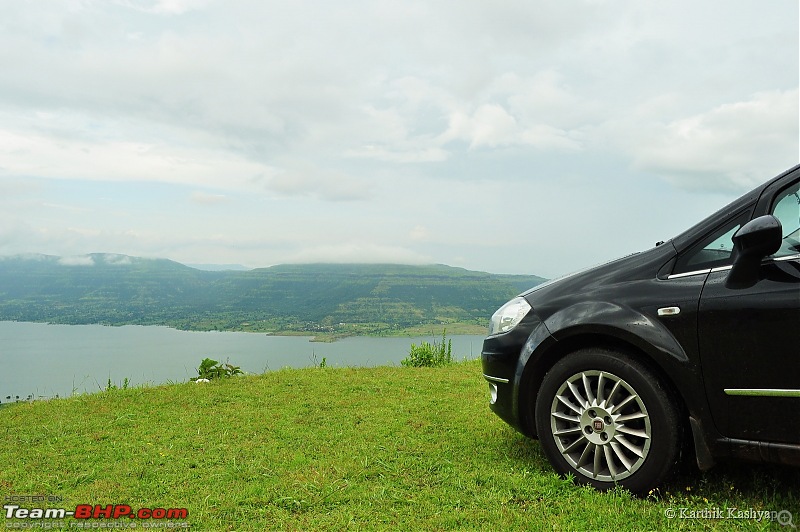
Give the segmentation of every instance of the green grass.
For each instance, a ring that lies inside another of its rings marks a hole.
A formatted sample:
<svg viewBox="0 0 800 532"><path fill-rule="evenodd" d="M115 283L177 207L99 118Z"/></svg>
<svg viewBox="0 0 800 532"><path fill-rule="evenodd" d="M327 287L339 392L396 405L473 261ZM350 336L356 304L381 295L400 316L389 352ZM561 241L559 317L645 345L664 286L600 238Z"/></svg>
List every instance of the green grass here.
<svg viewBox="0 0 800 532"><path fill-rule="evenodd" d="M133 507L189 508L188 522L197 530L314 530L329 529L452 530L605 530L782 529L778 524L747 519L667 519L667 510L729 508L794 512L796 525L800 518L800 476L797 469L723 465L707 473L684 472L648 498L640 499L622 491L602 493L574 485L553 474L536 443L517 434L488 410L486 387L476 360L440 368L329 368L287 369L256 376L233 378L207 384L178 384L146 388L121 389L66 399L20 404L0 409L0 499L13 495L52 495L64 498L53 507L73 508L79 504L127 504Z"/></svg>

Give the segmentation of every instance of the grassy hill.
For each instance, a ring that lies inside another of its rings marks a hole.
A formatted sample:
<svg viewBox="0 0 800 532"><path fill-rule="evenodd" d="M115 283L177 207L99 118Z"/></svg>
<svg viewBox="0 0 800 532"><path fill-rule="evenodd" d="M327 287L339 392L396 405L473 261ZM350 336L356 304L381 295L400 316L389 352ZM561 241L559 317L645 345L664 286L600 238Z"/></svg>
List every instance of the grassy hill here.
<svg viewBox="0 0 800 532"><path fill-rule="evenodd" d="M0 320L35 321L75 324L96 323L111 324L167 325L183 329L204 330L214 329L341 334L392 334L427 325L449 325L451 332L462 332L469 327L482 332L492 314L505 300L545 280L536 276L498 275L439 265L422 266L353 264L284 265L247 271L201 271L164 259L150 259L107 254L93 254L83 257L68 259L43 255L0 258Z"/></svg>
<svg viewBox="0 0 800 532"><path fill-rule="evenodd" d="M686 472L643 500L622 492L599 493L556 477L536 443L520 436L490 412L478 361L437 368L312 368L280 371L200 385L186 384L109 391L66 399L20 404L0 409L3 436L0 441L0 496L52 496L51 507L72 510L78 505L129 505L133 508L188 508L187 518L168 521L98 521L106 526L115 524L181 527L184 522L196 530L689 530L789 530L767 520L679 516L681 511L744 510L794 513L795 524L800 514L800 480L795 469L723 464L706 473ZM9 529L36 522L6 519ZM20 507L31 508L42 503L21 502ZM65 519L65 529L77 520Z"/></svg>

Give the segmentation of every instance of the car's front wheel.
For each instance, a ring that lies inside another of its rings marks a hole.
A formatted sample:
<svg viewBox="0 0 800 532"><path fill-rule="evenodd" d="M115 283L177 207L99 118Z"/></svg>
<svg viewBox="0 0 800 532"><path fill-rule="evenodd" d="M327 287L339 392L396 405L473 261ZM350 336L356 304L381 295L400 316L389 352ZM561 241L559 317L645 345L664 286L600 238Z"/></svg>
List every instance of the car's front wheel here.
<svg viewBox="0 0 800 532"><path fill-rule="evenodd" d="M578 482L592 485L600 489L608 489L618 485L640 494L645 493L663 481L674 469L680 457L682 433L679 412L670 393L649 369L630 355L601 349L584 349L569 354L556 363L545 376L536 399L534 412L537 431L543 450L554 468L562 474L572 474Z"/></svg>

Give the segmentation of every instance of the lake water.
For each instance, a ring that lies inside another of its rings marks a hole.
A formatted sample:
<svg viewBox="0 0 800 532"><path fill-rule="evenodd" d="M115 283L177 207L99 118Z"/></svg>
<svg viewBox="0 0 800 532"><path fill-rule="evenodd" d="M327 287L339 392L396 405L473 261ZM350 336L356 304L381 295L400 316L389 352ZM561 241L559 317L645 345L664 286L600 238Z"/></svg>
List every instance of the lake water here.
<svg viewBox="0 0 800 532"><path fill-rule="evenodd" d="M408 354L412 343L439 341L441 337L392 338L352 337L329 343L311 342L309 337L285 337L254 333L226 332L187 332L164 327L140 326L111 327L96 325L55 325L36 323L0 322L0 402L7 403L7 396L14 398L68 396L74 393L94 392L105 388L109 379L118 387L126 377L133 386L144 384L158 384L171 381L184 382L197 375L196 369L202 359L207 357L223 362L227 360L249 373L261 373L286 367L310 367L325 359L328 366L363 366L398 365ZM459 359L479 357L484 336L452 336L453 357Z"/></svg>

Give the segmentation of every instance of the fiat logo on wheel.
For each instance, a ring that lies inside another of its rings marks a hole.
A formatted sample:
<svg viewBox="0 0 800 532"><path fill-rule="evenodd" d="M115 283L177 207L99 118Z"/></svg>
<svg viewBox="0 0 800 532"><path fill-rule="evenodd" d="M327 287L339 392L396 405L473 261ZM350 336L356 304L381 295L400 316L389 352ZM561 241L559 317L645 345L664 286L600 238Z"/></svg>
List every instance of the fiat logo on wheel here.
<svg viewBox="0 0 800 532"><path fill-rule="evenodd" d="M598 432L602 431L605 427L604 422L600 419L596 419L594 420L593 421L593 429L597 432Z"/></svg>

